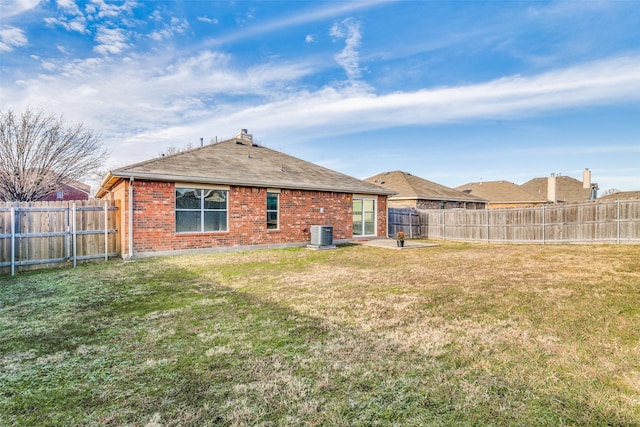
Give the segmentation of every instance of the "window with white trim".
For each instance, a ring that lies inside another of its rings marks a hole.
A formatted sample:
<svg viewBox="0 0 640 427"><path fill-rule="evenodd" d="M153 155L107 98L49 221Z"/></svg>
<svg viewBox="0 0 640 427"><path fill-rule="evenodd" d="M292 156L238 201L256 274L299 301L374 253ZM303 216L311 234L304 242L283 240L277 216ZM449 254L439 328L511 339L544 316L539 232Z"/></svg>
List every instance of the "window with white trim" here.
<svg viewBox="0 0 640 427"><path fill-rule="evenodd" d="M275 192L267 192L266 207L266 217L267 229L279 229L279 194Z"/></svg>
<svg viewBox="0 0 640 427"><path fill-rule="evenodd" d="M227 206L228 194L228 190L188 188L176 188L175 221L175 228L176 232L206 232L227 231L228 227L228 210Z"/></svg>

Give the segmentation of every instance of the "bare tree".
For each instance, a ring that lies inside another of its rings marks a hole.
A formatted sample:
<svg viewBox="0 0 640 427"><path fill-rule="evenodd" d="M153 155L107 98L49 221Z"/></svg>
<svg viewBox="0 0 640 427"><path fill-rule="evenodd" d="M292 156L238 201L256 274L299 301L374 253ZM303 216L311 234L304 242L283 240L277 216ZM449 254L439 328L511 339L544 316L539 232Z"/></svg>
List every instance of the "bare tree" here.
<svg viewBox="0 0 640 427"><path fill-rule="evenodd" d="M160 156L167 156L187 151L194 149L194 145L192 143L188 143L184 148L180 148L173 144L168 147L165 151L160 153Z"/></svg>
<svg viewBox="0 0 640 427"><path fill-rule="evenodd" d="M620 190L616 188L612 188L605 190L601 195L600 197L602 197L613 194L620 192L622 190Z"/></svg>
<svg viewBox="0 0 640 427"><path fill-rule="evenodd" d="M103 148L99 137L79 124L67 126L62 118L28 109L19 115L11 110L0 111L0 199L15 201L35 201L63 185L78 181L102 165L107 154Z"/></svg>

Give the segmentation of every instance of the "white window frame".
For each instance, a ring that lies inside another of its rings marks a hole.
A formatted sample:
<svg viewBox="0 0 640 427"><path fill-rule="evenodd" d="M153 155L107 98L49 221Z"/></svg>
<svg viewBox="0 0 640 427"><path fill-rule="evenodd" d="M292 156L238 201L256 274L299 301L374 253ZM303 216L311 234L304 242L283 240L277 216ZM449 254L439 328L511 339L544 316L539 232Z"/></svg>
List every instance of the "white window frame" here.
<svg viewBox="0 0 640 427"><path fill-rule="evenodd" d="M174 194L180 189L185 190L195 190L204 191L211 190L224 191L226 194L226 204L225 209L204 209L204 197L200 198L200 209L178 209L176 206L176 202L174 202L174 232L177 234L202 233L224 233L229 231L229 187L225 186L185 183L175 183ZM177 214L179 212L200 212L200 230L178 231ZM204 217L205 212L221 212L225 211L225 222L226 226L224 230L205 230L204 228L205 224Z"/></svg>
<svg viewBox="0 0 640 427"><path fill-rule="evenodd" d="M352 200L352 206L354 201L358 200L362 200L363 211L361 212L362 216L362 224L361 222L362 230L362 234L355 235L352 231L353 237L377 237L378 209L377 210L378 200L377 196L367 195L354 194ZM365 201L373 201L373 234L366 234L365 220L364 209Z"/></svg>

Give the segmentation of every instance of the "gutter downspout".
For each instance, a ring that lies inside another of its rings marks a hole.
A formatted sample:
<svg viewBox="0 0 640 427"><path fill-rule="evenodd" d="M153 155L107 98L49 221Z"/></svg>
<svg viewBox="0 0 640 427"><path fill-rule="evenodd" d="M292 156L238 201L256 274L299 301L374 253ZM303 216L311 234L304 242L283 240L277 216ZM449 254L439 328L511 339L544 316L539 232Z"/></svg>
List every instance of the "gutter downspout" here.
<svg viewBox="0 0 640 427"><path fill-rule="evenodd" d="M129 243L128 259L133 259L133 196L134 194L133 189L134 183L134 179L131 175L130 179L129 192L129 240L128 245Z"/></svg>

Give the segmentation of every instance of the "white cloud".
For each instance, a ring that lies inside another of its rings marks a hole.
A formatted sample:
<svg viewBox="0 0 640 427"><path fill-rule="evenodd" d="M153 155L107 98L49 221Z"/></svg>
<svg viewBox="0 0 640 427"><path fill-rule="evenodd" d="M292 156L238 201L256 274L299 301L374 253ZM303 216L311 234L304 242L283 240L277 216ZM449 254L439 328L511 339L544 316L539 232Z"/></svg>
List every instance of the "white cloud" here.
<svg viewBox="0 0 640 427"><path fill-rule="evenodd" d="M201 16L197 18L199 21L211 24L218 24L219 22L220 21L216 18L209 18L205 16Z"/></svg>
<svg viewBox="0 0 640 427"><path fill-rule="evenodd" d="M0 29L0 52L9 52L19 47L26 46L28 42L28 40L23 30L18 28L14 27L7 26Z"/></svg>
<svg viewBox="0 0 640 427"><path fill-rule="evenodd" d="M12 17L35 8L39 5L40 1L38 0L2 0L0 3L0 14L4 19L8 19Z"/></svg>
<svg viewBox="0 0 640 427"><path fill-rule="evenodd" d="M94 51L103 55L114 54L120 54L131 46L127 42L127 38L123 29L115 28L111 28L99 27L95 40L98 44L94 47Z"/></svg>
<svg viewBox="0 0 640 427"><path fill-rule="evenodd" d="M475 120L490 120L528 117L560 110L640 101L640 56L616 57L531 76L512 76L467 86L430 88L414 91L377 95L368 87L356 84L325 87L315 91L300 89L295 83L314 73L314 64L267 64L240 70L228 54L211 51L202 51L194 55L175 58L175 52L169 50L144 56L132 54L124 58L108 56L55 64L46 63L46 68L60 72L24 81L3 91L0 101L10 109L36 105L63 113L72 121L81 121L104 136L106 142L113 145L113 152L129 152L123 164L157 155L159 145L169 143L178 145L218 136L225 138L247 126L269 142L298 131L310 137L322 137L410 125L429 125ZM126 47L125 38L118 30L103 33L105 53L120 52Z"/></svg>
<svg viewBox="0 0 640 427"><path fill-rule="evenodd" d="M302 93L281 101L249 107L217 120L219 124L236 122L249 123L263 129L277 132L293 123L305 131L325 136L399 126L440 124L468 120L504 119L527 117L564 109L640 101L640 56L615 58L586 64L529 77L515 76L467 86L431 89L377 96L367 91L326 88L318 92Z"/></svg>
<svg viewBox="0 0 640 427"><path fill-rule="evenodd" d="M334 57L337 63L344 68L349 80L355 80L361 76L359 65L359 54L357 49L360 45L361 40L360 23L349 18L340 22L334 23L330 31L331 36L341 39L345 39L345 47L341 52Z"/></svg>
<svg viewBox="0 0 640 427"><path fill-rule="evenodd" d="M353 11L371 8L389 1L390 0L370 0L368 1L338 2L321 2L323 7L316 9L310 10L283 18L271 21L262 22L258 25L244 27L238 31L229 33L222 37L216 39L214 44L223 44L227 42L254 37L261 34L282 30L283 29L302 25L307 23L319 21L336 16L340 16Z"/></svg>
<svg viewBox="0 0 640 427"><path fill-rule="evenodd" d="M313 36L309 35L308 34L305 38L305 42L308 43L312 43L314 40Z"/></svg>
<svg viewBox="0 0 640 427"><path fill-rule="evenodd" d="M189 23L185 20L173 17L168 24L165 24L163 28L150 33L149 37L155 41L160 41L171 38L176 34L184 33L189 27Z"/></svg>
<svg viewBox="0 0 640 427"><path fill-rule="evenodd" d="M68 13L71 13L75 15L80 15L81 13L80 9L75 2L76 1L70 0L57 0L57 3L58 7L64 10Z"/></svg>
<svg viewBox="0 0 640 427"><path fill-rule="evenodd" d="M99 19L108 18L115 18L120 19L131 14L132 10L136 5L136 1L126 1L120 5L113 2L106 2L103 0L92 0L93 4L98 11L97 15Z"/></svg>

